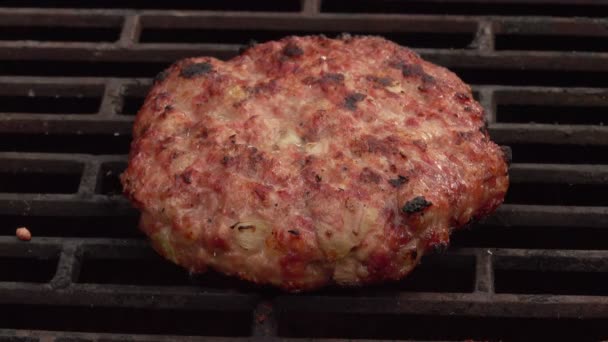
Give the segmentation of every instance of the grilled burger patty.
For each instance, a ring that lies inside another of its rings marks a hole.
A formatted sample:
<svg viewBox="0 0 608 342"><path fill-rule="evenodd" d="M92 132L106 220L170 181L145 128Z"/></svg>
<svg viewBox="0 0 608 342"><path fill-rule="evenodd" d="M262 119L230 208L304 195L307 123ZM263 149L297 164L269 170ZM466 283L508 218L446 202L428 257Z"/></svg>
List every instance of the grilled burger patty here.
<svg viewBox="0 0 608 342"><path fill-rule="evenodd" d="M402 278L413 269L428 248L448 244L450 232L492 212L502 202L509 183L504 152L488 138L482 107L472 98L471 89L449 70L424 61L415 52L378 37L343 37L335 40L320 36L292 37L257 45L226 62L208 57L183 59L159 74L135 121L128 168L121 177L125 192L142 213L140 225L160 254L193 272L202 272L209 268L255 282L274 285L293 291L317 288L329 284L358 285Z"/></svg>

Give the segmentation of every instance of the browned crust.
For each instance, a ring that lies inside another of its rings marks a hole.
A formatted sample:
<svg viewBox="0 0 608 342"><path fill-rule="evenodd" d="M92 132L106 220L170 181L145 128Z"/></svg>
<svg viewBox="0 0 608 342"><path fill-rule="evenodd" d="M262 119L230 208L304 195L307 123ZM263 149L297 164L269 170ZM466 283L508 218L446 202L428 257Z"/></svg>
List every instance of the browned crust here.
<svg viewBox="0 0 608 342"><path fill-rule="evenodd" d="M489 214L502 202L508 185L507 167L501 149L488 138L481 106L472 99L470 88L448 70L424 61L412 51L377 37L345 37L338 39L315 37L291 37L254 46L227 63L208 57L181 60L159 75L136 119L128 169L121 175L126 194L143 213L141 227L161 254L192 271L203 271L209 267L259 283L268 283L290 290L312 289L335 282L346 286L401 278L410 271L429 247L448 244L450 231Z"/></svg>

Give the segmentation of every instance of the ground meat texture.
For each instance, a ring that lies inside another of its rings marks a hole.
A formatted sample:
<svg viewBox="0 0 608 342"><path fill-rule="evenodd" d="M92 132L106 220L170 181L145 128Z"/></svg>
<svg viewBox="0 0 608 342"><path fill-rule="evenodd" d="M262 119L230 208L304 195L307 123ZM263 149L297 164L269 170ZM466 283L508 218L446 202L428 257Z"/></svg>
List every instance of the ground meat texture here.
<svg viewBox="0 0 608 342"><path fill-rule="evenodd" d="M381 38L344 36L339 39L312 36L294 37L255 45L227 62L208 57L192 58L175 63L158 77L136 118L128 166L121 178L125 193L142 212L140 226L160 254L193 272L203 272L209 268L258 283L275 285L290 291L308 290L335 283L350 286L399 279L411 272L426 251L448 243L450 231L490 214L503 200L508 184L507 166L504 152L491 141L484 127L483 108L473 99L470 88L448 70L425 61L412 51Z"/></svg>

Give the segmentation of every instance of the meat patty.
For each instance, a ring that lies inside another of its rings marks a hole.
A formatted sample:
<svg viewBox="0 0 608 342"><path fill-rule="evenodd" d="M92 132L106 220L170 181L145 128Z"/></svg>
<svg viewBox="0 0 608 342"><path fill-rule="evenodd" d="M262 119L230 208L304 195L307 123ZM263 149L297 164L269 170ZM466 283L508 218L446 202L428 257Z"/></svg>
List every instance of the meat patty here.
<svg viewBox="0 0 608 342"><path fill-rule="evenodd" d="M193 272L202 272L209 268L258 283L271 284L292 291L318 288L328 284L357 285L400 279L410 272L429 248L448 244L450 232L492 212L502 202L508 186L507 164L502 150L488 138L482 107L472 98L471 89L449 70L424 61L415 52L378 37L342 37L335 40L320 36L292 37L257 45L226 62L208 57L183 59L159 74L135 121L128 169L121 177L125 192L142 213L140 225L160 254Z"/></svg>

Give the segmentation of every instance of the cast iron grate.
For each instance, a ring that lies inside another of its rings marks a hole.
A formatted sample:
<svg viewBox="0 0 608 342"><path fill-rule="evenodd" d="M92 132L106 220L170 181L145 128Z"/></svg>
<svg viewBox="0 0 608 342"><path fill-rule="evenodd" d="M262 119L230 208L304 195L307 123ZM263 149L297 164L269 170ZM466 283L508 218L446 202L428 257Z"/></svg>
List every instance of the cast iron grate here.
<svg viewBox="0 0 608 342"><path fill-rule="evenodd" d="M173 1L160 5L142 1L23 1L3 1L0 10L0 341L155 341L194 340L214 335L221 340L329 338L447 340L479 339L486 340L593 340L608 337L608 202L606 194L608 184L608 51L608 4L597 1L548 0L531 3L516 0L370 1L298 0L280 2L258 1ZM120 194L118 176L125 167L133 119L155 74L176 59L193 55L234 56L248 39L267 40L287 34L322 33L332 36L341 32L380 34L415 48L423 57L451 68L473 85L476 96L487 110L490 132L498 143L511 146L514 157L511 171L513 186L506 202L492 218L456 235L449 251L428 256L407 281L362 289L328 289L309 294L289 295L212 274L193 276L159 258L136 229L137 214ZM30 227L35 239L28 243L16 241L13 230L21 225Z"/></svg>

